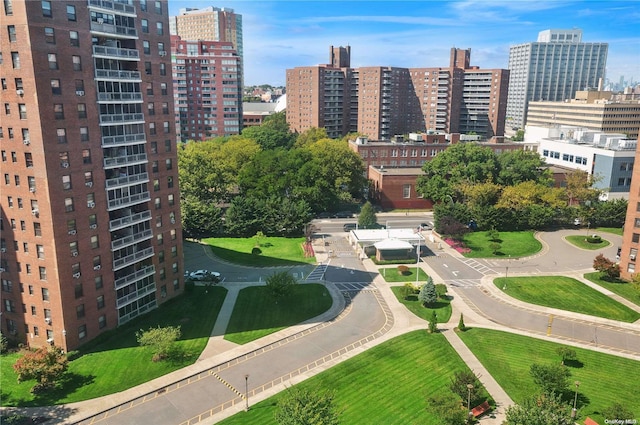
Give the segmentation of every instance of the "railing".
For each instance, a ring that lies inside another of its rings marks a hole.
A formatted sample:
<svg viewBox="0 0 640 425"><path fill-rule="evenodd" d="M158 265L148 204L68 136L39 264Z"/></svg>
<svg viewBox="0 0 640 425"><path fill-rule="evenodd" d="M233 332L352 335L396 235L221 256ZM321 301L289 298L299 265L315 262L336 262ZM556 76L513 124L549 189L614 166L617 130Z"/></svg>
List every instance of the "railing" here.
<svg viewBox="0 0 640 425"><path fill-rule="evenodd" d="M135 7L131 5L115 1L105 0L89 0L89 5L92 6L99 7L103 9L111 10L125 13L130 14L135 14L136 12Z"/></svg>
<svg viewBox="0 0 640 425"><path fill-rule="evenodd" d="M132 244L144 240L149 239L153 236L153 232L150 228L140 232L137 232L131 235L112 241L111 246L111 250L116 250Z"/></svg>
<svg viewBox="0 0 640 425"><path fill-rule="evenodd" d="M137 252L118 259L114 259L113 263L114 265L114 271L118 270L135 263L142 260L154 256L153 247L149 247Z"/></svg>
<svg viewBox="0 0 640 425"><path fill-rule="evenodd" d="M145 152L140 154L130 155L114 157L106 157L103 162L106 169L110 167L127 165L139 163L144 163L148 162L147 155Z"/></svg>
<svg viewBox="0 0 640 425"><path fill-rule="evenodd" d="M142 93L120 92L110 92L108 93L98 93L98 101L138 101L142 102Z"/></svg>
<svg viewBox="0 0 640 425"><path fill-rule="evenodd" d="M97 45L93 45L93 56L98 55L118 58L119 59L139 59L139 54L138 50Z"/></svg>
<svg viewBox="0 0 640 425"><path fill-rule="evenodd" d="M100 124L110 124L112 123L117 124L128 123L137 121L144 122L144 115L141 113L130 113L126 114L102 114L99 116Z"/></svg>
<svg viewBox="0 0 640 425"><path fill-rule="evenodd" d="M115 282L115 290L119 289L122 287L137 281L143 278L155 274L155 265L149 265L133 273L118 279Z"/></svg>
<svg viewBox="0 0 640 425"><path fill-rule="evenodd" d="M108 209L111 210L117 209L126 206L133 205L151 200L150 193L149 191L129 196L122 197L117 199L111 200L108 201Z"/></svg>
<svg viewBox="0 0 640 425"><path fill-rule="evenodd" d="M133 28L110 24L105 23L91 22L91 31L120 35L138 38L137 37L137 29Z"/></svg>
<svg viewBox="0 0 640 425"><path fill-rule="evenodd" d="M135 183L148 182L149 178L148 173L144 172L145 173L141 173L130 175L120 177L106 180L106 188L111 189L120 186L130 185Z"/></svg>
<svg viewBox="0 0 640 425"><path fill-rule="evenodd" d="M156 290L156 284L154 283L129 294L122 298L119 298L116 300L117 308L119 308L137 299L141 298L145 295Z"/></svg>
<svg viewBox="0 0 640 425"><path fill-rule="evenodd" d="M112 220L109 222L109 226L110 232L130 225L149 220L151 219L151 211L146 210L142 212Z"/></svg>
<svg viewBox="0 0 640 425"><path fill-rule="evenodd" d="M120 79L127 80L141 80L141 73L137 71L108 70L101 69L97 69L95 74L97 78Z"/></svg>
<svg viewBox="0 0 640 425"><path fill-rule="evenodd" d="M133 144L137 142L142 142L143 144L146 140L146 137L144 133L139 133L135 134L122 135L110 136L102 136L101 146L104 147L124 145Z"/></svg>

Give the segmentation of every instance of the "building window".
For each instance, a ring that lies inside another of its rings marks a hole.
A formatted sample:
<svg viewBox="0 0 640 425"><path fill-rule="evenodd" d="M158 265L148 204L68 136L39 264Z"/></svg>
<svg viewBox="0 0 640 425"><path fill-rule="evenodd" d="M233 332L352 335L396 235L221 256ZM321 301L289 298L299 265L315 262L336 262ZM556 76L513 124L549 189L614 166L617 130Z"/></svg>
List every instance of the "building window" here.
<svg viewBox="0 0 640 425"><path fill-rule="evenodd" d="M87 105L82 103L77 105L78 114L78 118L87 118L86 106Z"/></svg>
<svg viewBox="0 0 640 425"><path fill-rule="evenodd" d="M73 55L72 58L73 67L74 71L80 71L82 70L81 57L76 55Z"/></svg>
<svg viewBox="0 0 640 425"><path fill-rule="evenodd" d="M46 288L42 288L41 293L42 291L42 300L45 301L49 301L50 299L49 294L49 290Z"/></svg>
<svg viewBox="0 0 640 425"><path fill-rule="evenodd" d="M173 206L175 202L174 200L174 196L173 194L169 194L168 197L168 204L171 206Z"/></svg>
<svg viewBox="0 0 640 425"><path fill-rule="evenodd" d="M99 246L99 239L97 235L92 235L90 239L91 248L94 249L98 248Z"/></svg>
<svg viewBox="0 0 640 425"><path fill-rule="evenodd" d="M142 19L141 24L141 28L143 33L149 33L148 19Z"/></svg>
<svg viewBox="0 0 640 425"><path fill-rule="evenodd" d="M68 212L73 212L74 210L74 205L73 198L65 198L64 202L65 206L65 211Z"/></svg>
<svg viewBox="0 0 640 425"><path fill-rule="evenodd" d="M95 288L97 289L101 289L103 286L102 276L97 276L94 278Z"/></svg>
<svg viewBox="0 0 640 425"><path fill-rule="evenodd" d="M71 177L70 175L63 175L62 178L63 190L72 190Z"/></svg>
<svg viewBox="0 0 640 425"><path fill-rule="evenodd" d="M20 119L25 120L27 119L27 109L25 104L18 104L19 110Z"/></svg>
<svg viewBox="0 0 640 425"><path fill-rule="evenodd" d="M171 170L172 168L172 159L170 158L168 158L165 160L166 170Z"/></svg>
<svg viewBox="0 0 640 425"><path fill-rule="evenodd" d="M64 119L64 109L63 104L54 104L54 117L57 121L58 120Z"/></svg>
<svg viewBox="0 0 640 425"><path fill-rule="evenodd" d="M146 89L147 95L153 95L153 84L151 83L147 83L147 85Z"/></svg>
<svg viewBox="0 0 640 425"><path fill-rule="evenodd" d="M79 33L76 31L70 31L69 35L70 39L70 45L73 46L78 47L79 45Z"/></svg>
<svg viewBox="0 0 640 425"><path fill-rule="evenodd" d="M42 236L41 224L38 222L34 222L34 235L37 236Z"/></svg>
<svg viewBox="0 0 640 425"><path fill-rule="evenodd" d="M17 52L11 52L12 61L12 65L13 69L20 69L20 60L19 53Z"/></svg>
<svg viewBox="0 0 640 425"><path fill-rule="evenodd" d="M86 315L85 314L84 304L81 304L76 307L76 315L78 319L82 318Z"/></svg>
<svg viewBox="0 0 640 425"><path fill-rule="evenodd" d="M78 338L81 340L87 337L87 329L86 325L81 325L78 329Z"/></svg>
<svg viewBox="0 0 640 425"><path fill-rule="evenodd" d="M13 15L12 2L12 0L4 0L4 6L5 14L8 16Z"/></svg>
<svg viewBox="0 0 640 425"><path fill-rule="evenodd" d="M168 134L170 131L170 127L169 122L165 121L164 123L163 121L163 130L164 134Z"/></svg>
<svg viewBox="0 0 640 425"><path fill-rule="evenodd" d="M410 184L406 184L404 185L403 186L403 198L408 199L411 197L411 186Z"/></svg>
<svg viewBox="0 0 640 425"><path fill-rule="evenodd" d="M141 11L147 11L147 0L140 0L140 7Z"/></svg>
<svg viewBox="0 0 640 425"><path fill-rule="evenodd" d="M104 315L103 315L98 318L99 329L101 329L105 328L107 324L106 320L106 316Z"/></svg>
<svg viewBox="0 0 640 425"><path fill-rule="evenodd" d="M57 137L58 143L62 144L66 144L67 142L66 129L64 128L59 128L55 131L57 131Z"/></svg>
<svg viewBox="0 0 640 425"><path fill-rule="evenodd" d="M160 69L159 71L161 76L166 76L167 74L166 68L166 64L165 63L161 63L160 65Z"/></svg>
<svg viewBox="0 0 640 425"><path fill-rule="evenodd" d="M156 13L161 15L162 13L162 6L161 2L156 0L155 3L155 11Z"/></svg>
<svg viewBox="0 0 640 425"><path fill-rule="evenodd" d="M163 35L164 33L163 27L163 23L162 22L158 22L156 23L157 35Z"/></svg>
<svg viewBox="0 0 640 425"><path fill-rule="evenodd" d="M47 57L48 57L49 69L53 70L57 70L58 69L57 56L55 53L49 53Z"/></svg>
<svg viewBox="0 0 640 425"><path fill-rule="evenodd" d="M80 134L80 140L83 142L89 141L89 136L88 127L81 127L79 128Z"/></svg>
<svg viewBox="0 0 640 425"><path fill-rule="evenodd" d="M156 135L156 130L155 123L151 122L150 124L149 122L149 134L152 135Z"/></svg>
<svg viewBox="0 0 640 425"><path fill-rule="evenodd" d="M43 17L52 17L52 8L51 1L46 0L42 0L41 3Z"/></svg>
<svg viewBox="0 0 640 425"><path fill-rule="evenodd" d="M51 79L51 84L52 94L56 95L60 95L61 93L60 79Z"/></svg>
<svg viewBox="0 0 640 425"><path fill-rule="evenodd" d="M76 21L77 19L76 14L76 10L75 6L71 5L67 5L66 7L67 19L70 21Z"/></svg>
<svg viewBox="0 0 640 425"><path fill-rule="evenodd" d="M16 30L15 25L9 25L7 26L9 41L11 42L15 42L16 40Z"/></svg>
<svg viewBox="0 0 640 425"><path fill-rule="evenodd" d="M83 164L90 164L92 163L91 158L91 153L90 149L84 149L82 150Z"/></svg>
<svg viewBox="0 0 640 425"><path fill-rule="evenodd" d="M74 294L76 299L81 298L83 295L83 289L82 284L83 283L79 282L75 284L74 290ZM76 273L78 273L77 271Z"/></svg>
<svg viewBox="0 0 640 425"><path fill-rule="evenodd" d="M149 53L150 55L150 44L148 40L144 40L143 43L143 53L148 55Z"/></svg>
<svg viewBox="0 0 640 425"><path fill-rule="evenodd" d="M105 296L101 295L97 297L97 309L101 309L104 308L105 304L104 297Z"/></svg>
<svg viewBox="0 0 640 425"><path fill-rule="evenodd" d="M166 83L161 83L160 88L161 86L161 93L162 95L166 95L168 94L167 85Z"/></svg>

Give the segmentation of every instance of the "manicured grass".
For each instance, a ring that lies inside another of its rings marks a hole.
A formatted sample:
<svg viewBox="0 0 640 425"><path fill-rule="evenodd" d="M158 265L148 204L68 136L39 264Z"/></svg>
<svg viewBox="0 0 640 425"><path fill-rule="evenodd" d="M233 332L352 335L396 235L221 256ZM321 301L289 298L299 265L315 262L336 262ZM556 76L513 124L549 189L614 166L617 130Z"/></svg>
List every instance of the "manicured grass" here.
<svg viewBox="0 0 640 425"><path fill-rule="evenodd" d="M586 273L584 277L592 282L597 284L612 292L640 306L640 289L634 288L633 284L621 280L616 282L607 281L603 279L603 276L600 272Z"/></svg>
<svg viewBox="0 0 640 425"><path fill-rule="evenodd" d="M441 334L429 334L424 330L419 330L397 337L352 358L297 385L312 391L330 390L334 392L334 403L340 412L340 424L367 424L404 425L409 424L432 425L441 425L442 421L426 411L426 399L437 394L450 393L448 386L455 372L468 369L455 351ZM226 425L275 425L274 413L277 409L276 405L281 393L252 406L248 412L241 412L219 423Z"/></svg>
<svg viewBox="0 0 640 425"><path fill-rule="evenodd" d="M249 287L241 290L236 301L225 335L225 339L238 344L244 344L312 318L328 310L332 304L332 299L325 286L317 284L300 284L294 286L290 295L276 300L268 294L266 286Z"/></svg>
<svg viewBox="0 0 640 425"><path fill-rule="evenodd" d="M382 275L386 282L416 282L416 268L418 272L419 281L425 282L428 276L423 270L417 267L410 267L406 274L402 274L398 271L397 267L388 267L386 268L379 268L379 272L381 276Z"/></svg>
<svg viewBox="0 0 640 425"><path fill-rule="evenodd" d="M499 237L495 242L490 240L486 231L479 231L466 234L463 240L466 246L471 249L471 252L462 254L468 258L517 258L532 255L538 252L542 249L542 245L534 236L534 232L530 231L512 232L499 232ZM495 255L490 244L499 243L501 247Z"/></svg>
<svg viewBox="0 0 640 425"><path fill-rule="evenodd" d="M398 301L407 307L407 309L419 317L428 321L431 317L432 311L436 310L437 319L438 323L445 323L449 321L452 313L452 309L450 303L450 299L446 298L439 298L435 305L432 307L424 307L418 300L417 295L410 295L406 300L402 294L402 286L394 286L390 288L398 300Z"/></svg>
<svg viewBox="0 0 640 425"><path fill-rule="evenodd" d="M572 244L582 249L591 250L595 250L599 249L604 248L610 245L610 242L605 239L601 239L600 243L591 243L586 240L587 235L571 235L566 237L566 240Z"/></svg>
<svg viewBox="0 0 640 425"><path fill-rule="evenodd" d="M609 228L607 227L599 227L592 229L592 231L599 232L605 232L615 234L621 236L623 235L623 231L622 227Z"/></svg>
<svg viewBox="0 0 640 425"><path fill-rule="evenodd" d="M458 334L489 372L516 403L540 391L529 374L529 369L532 363L548 364L561 361L555 350L562 345L560 344L494 330L474 328ZM588 416L602 424L605 420L600 413L611 404L618 402L635 413L637 418L640 413L640 400L637 396L637 379L630 378L639 374L640 362L584 349L571 347L577 354L577 362L569 363L568 367L571 372L570 382L579 381L578 402L580 424ZM572 384L571 389L564 398L572 404L575 388Z"/></svg>
<svg viewBox="0 0 640 425"><path fill-rule="evenodd" d="M535 276L531 277L520 277L498 278L493 281L495 285L509 295L524 302L549 307L620 321L633 322L640 318L640 313L634 311L603 294L574 279L561 276Z"/></svg>
<svg viewBox="0 0 640 425"><path fill-rule="evenodd" d="M206 243L211 246L212 252L220 258L234 263L242 265L262 267L273 266L292 265L298 263L315 263L315 257L305 257L302 246L305 241L304 237L295 238L273 237L265 237L260 239L260 248L261 254L255 255L251 253L256 245L256 238L210 238L202 240Z"/></svg>
<svg viewBox="0 0 640 425"><path fill-rule="evenodd" d="M18 385L12 366L20 355L16 354L4 355L0 358L0 381L2 388L2 406L37 406L76 402L118 392L138 385L194 363L207 344L212 329L227 292L226 288L216 287L204 288L198 287L192 291L167 302L159 308L88 343L79 350L80 357L70 362L67 378L60 387L36 398L29 392L35 381L24 382ZM182 355L165 361L152 362L152 351L138 346L135 334L137 330L166 325L181 325L182 337L177 343Z"/></svg>

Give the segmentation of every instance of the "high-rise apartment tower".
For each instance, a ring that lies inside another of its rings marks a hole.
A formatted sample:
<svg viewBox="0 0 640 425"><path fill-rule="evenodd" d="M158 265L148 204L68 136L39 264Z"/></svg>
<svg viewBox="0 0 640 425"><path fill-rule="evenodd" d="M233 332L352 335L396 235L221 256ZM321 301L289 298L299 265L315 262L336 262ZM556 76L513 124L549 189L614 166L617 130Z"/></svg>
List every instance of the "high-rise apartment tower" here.
<svg viewBox="0 0 640 425"><path fill-rule="evenodd" d="M511 46L508 66L510 73L508 92L506 128L510 131L524 127L529 101L561 101L574 98L577 91L597 87L600 79L604 80L608 47L608 43L582 43L582 31L578 29L572 30L546 30L539 33L537 41Z"/></svg>
<svg viewBox="0 0 640 425"><path fill-rule="evenodd" d="M69 351L102 333L151 310L183 290L182 252L177 164L169 49L168 10L166 1L97 0L39 1L4 0L0 12L0 31L10 36L0 38L0 70L3 110L0 125L3 182L0 199L1 227L2 333L34 347L52 343Z"/></svg>

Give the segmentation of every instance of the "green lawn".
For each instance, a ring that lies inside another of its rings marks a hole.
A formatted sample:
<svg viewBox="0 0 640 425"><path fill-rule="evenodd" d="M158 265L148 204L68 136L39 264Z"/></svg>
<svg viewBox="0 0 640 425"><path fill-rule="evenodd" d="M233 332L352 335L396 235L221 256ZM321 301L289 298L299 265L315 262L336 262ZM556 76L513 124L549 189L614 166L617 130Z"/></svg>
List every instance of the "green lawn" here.
<svg viewBox="0 0 640 425"><path fill-rule="evenodd" d="M529 374L529 369L532 363L546 363L561 362L555 351L560 344L493 330L475 328L459 334L463 341L474 353L489 372L516 403L537 392L537 388ZM578 362L569 365L571 373L570 382L579 381L578 401L580 424L588 416L604 425L604 418L598 413L616 401L634 412L637 418L640 413L640 400L637 396L637 380L631 377L637 376L640 369L640 362L584 349L570 347L576 351ZM571 403L573 400L573 390L566 397Z"/></svg>
<svg viewBox="0 0 640 425"><path fill-rule="evenodd" d="M512 232L499 232L499 236L495 243L500 244L500 248L495 255L490 245L495 241L490 241L486 231L479 231L466 234L463 241L467 247L472 251L462 255L468 258L516 258L533 255L542 249L542 245L534 236L534 232L530 231Z"/></svg>
<svg viewBox="0 0 640 425"><path fill-rule="evenodd" d="M566 240L572 244L582 249L591 250L595 250L599 249L604 248L610 245L610 242L605 239L601 239L600 243L591 243L586 240L587 235L571 235L566 237Z"/></svg>
<svg viewBox="0 0 640 425"><path fill-rule="evenodd" d="M584 275L585 278L626 299L640 306L640 289L635 289L633 284L624 281L612 282L607 281L602 278L602 274L599 272L592 272Z"/></svg>
<svg viewBox="0 0 640 425"><path fill-rule="evenodd" d="M154 311L105 334L90 342L79 350L80 357L70 362L67 379L61 387L35 398L29 391L35 382L31 381L18 384L12 366L20 355L12 354L0 356L0 377L2 401L2 406L37 406L76 402L118 392L138 385L194 363L206 345L212 329L227 292L223 287L196 287L190 292L169 301ZM137 330L158 326L181 325L182 337L177 343L183 353L182 357L160 362L152 362L151 350L137 346L135 334Z"/></svg>
<svg viewBox="0 0 640 425"><path fill-rule="evenodd" d="M399 273L397 267L389 267L385 268L378 268L380 275L382 275L386 282L416 282L416 268L418 272L419 281L425 282L428 276L423 270L418 267L410 267L408 271L404 274Z"/></svg>
<svg viewBox="0 0 640 425"><path fill-rule="evenodd" d="M640 313L632 310L609 297L572 278L560 276L535 276L531 277L518 277L498 278L494 280L494 284L508 295L525 302L609 319L630 322L634 322L640 318Z"/></svg>
<svg viewBox="0 0 640 425"><path fill-rule="evenodd" d="M592 231L601 232L605 232L615 234L621 236L623 235L623 231L622 227L609 228L605 227L599 227L592 229ZM591 230L590 233L592 233Z"/></svg>
<svg viewBox="0 0 640 425"><path fill-rule="evenodd" d="M423 306L418 300L417 295L410 295L408 299L404 299L402 295L402 286L393 286L391 289L399 302L406 306L408 310L415 314L417 316L427 321L431 318L431 313L434 309L437 315L438 323L445 323L449 321L452 313L452 309L448 298L439 298L436 304L433 308Z"/></svg>
<svg viewBox="0 0 640 425"><path fill-rule="evenodd" d="M256 245L256 238L210 238L202 240L211 247L213 253L220 258L241 265L264 267L271 266L294 265L298 263L315 263L315 257L305 257L302 245L305 241L304 237L295 238L273 237L263 237L260 241L260 248L261 254L255 255L251 253Z"/></svg>
<svg viewBox="0 0 640 425"><path fill-rule="evenodd" d="M301 284L293 286L291 295L276 300L267 294L266 286L249 287L241 290L236 301L225 335L225 339L238 344L244 344L312 318L328 310L332 304L332 298L324 285L314 284Z"/></svg>
<svg viewBox="0 0 640 425"><path fill-rule="evenodd" d="M335 395L334 402L341 413L340 424L367 424L404 425L408 424L433 425L441 425L442 421L426 411L426 398L438 394L449 393L448 386L455 371L468 370L458 355L441 334L429 334L424 330L419 330L397 337L371 349L297 385L312 390L333 390ZM252 406L248 412L241 412L219 423L226 425L275 425L274 415L279 394Z"/></svg>

